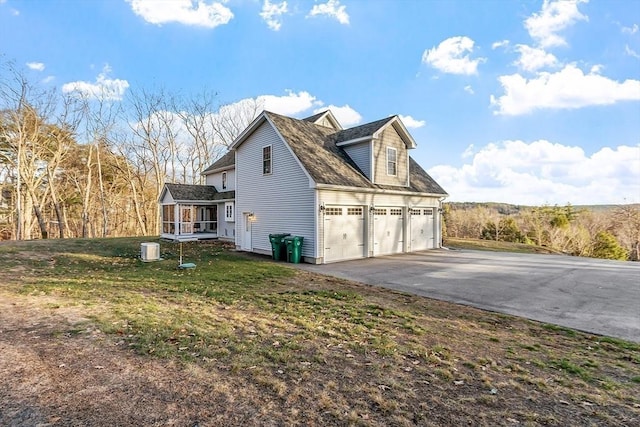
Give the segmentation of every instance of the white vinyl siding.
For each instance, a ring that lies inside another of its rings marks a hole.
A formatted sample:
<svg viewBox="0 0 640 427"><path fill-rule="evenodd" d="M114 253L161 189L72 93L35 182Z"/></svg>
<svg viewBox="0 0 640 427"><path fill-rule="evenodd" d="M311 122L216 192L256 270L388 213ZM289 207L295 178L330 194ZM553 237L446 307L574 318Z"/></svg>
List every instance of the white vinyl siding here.
<svg viewBox="0 0 640 427"><path fill-rule="evenodd" d="M227 239L233 241L235 238L235 226L236 226L234 222L228 222L226 219L226 212L225 207L226 203L217 203L217 212L218 224L217 222L218 237L222 239Z"/></svg>
<svg viewBox="0 0 640 427"><path fill-rule="evenodd" d="M254 131L236 150L236 175L237 179L236 200L236 245L240 247L240 241L243 213L253 212L254 216L251 229L252 237L252 249L257 252L271 253L269 234L278 233L287 233L304 237L302 256L315 257L315 240L314 223L316 206L314 191L309 185L309 179L287 147L267 121ZM271 145L271 152L273 163L272 174L262 175L263 146Z"/></svg>
<svg viewBox="0 0 640 427"><path fill-rule="evenodd" d="M369 141L359 143L342 147L344 150L365 175L369 180L372 180L371 171L371 151L370 149L371 145Z"/></svg>
<svg viewBox="0 0 640 427"><path fill-rule="evenodd" d="M219 192L226 191L231 191L235 189L235 169L231 169L226 171L206 175L205 184L208 185L213 185ZM223 189L222 182L223 173L226 173L226 188Z"/></svg>

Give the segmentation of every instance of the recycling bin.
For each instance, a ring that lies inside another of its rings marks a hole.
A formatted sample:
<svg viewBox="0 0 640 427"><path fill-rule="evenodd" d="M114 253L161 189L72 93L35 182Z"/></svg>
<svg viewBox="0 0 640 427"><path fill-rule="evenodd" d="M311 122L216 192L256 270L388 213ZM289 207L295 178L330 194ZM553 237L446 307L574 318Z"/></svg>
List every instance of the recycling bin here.
<svg viewBox="0 0 640 427"><path fill-rule="evenodd" d="M297 264L301 262L302 247L304 238L301 236L292 236L288 237L285 237L284 240L286 247L287 261L291 263L295 263Z"/></svg>
<svg viewBox="0 0 640 427"><path fill-rule="evenodd" d="M272 258L277 261L281 260L285 260L287 255L286 254L287 251L285 241L284 243L284 238L291 235L288 233L283 234L270 234L269 237L272 249Z"/></svg>

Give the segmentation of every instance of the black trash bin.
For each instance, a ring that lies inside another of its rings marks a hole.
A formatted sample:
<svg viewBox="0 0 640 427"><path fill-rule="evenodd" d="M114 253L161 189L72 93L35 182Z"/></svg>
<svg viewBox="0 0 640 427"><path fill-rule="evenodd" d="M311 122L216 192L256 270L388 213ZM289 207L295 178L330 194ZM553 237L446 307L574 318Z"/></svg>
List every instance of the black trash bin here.
<svg viewBox="0 0 640 427"><path fill-rule="evenodd" d="M270 234L269 237L272 249L272 258L277 261L286 259L286 245L284 241L284 238L291 235L288 233L283 234Z"/></svg>
<svg viewBox="0 0 640 427"><path fill-rule="evenodd" d="M301 256L304 237L300 236L291 236L286 238L285 236L284 241L286 245L287 261L291 263L301 263L302 254Z"/></svg>

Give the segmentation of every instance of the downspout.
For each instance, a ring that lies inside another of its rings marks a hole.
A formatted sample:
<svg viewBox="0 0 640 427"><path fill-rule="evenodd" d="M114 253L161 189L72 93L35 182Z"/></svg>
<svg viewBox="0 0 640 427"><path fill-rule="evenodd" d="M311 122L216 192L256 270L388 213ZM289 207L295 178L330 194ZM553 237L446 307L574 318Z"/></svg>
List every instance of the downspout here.
<svg viewBox="0 0 640 427"><path fill-rule="evenodd" d="M442 234L443 226L442 228L443 220L443 209L442 204L445 199L446 199L446 195L445 197L441 197L438 199L439 203L438 210L438 219L439 223L438 232L439 244L439 248L443 248L443 232Z"/></svg>

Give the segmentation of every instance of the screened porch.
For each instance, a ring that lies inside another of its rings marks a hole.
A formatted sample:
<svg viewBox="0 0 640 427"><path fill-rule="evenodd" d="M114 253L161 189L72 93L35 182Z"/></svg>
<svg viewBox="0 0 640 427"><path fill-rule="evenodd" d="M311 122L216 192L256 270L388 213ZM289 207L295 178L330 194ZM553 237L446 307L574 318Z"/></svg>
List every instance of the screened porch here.
<svg viewBox="0 0 640 427"><path fill-rule="evenodd" d="M172 240L191 239L196 239L200 240L218 238L218 204L206 205L184 204L162 204L161 219L162 226L161 237Z"/></svg>

